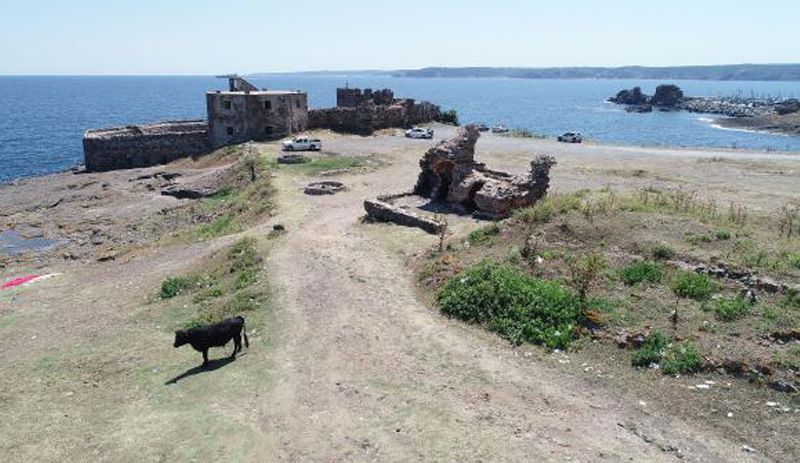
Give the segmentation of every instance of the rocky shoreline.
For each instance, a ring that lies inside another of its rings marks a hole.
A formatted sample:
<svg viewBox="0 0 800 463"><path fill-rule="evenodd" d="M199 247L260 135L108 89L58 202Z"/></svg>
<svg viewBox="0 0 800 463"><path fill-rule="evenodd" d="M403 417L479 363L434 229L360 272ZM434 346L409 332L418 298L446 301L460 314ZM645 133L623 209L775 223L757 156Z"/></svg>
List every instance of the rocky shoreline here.
<svg viewBox="0 0 800 463"><path fill-rule="evenodd" d="M607 101L625 106L626 112L639 113L649 113L655 108L661 111L682 111L727 116L714 120L720 127L795 135L800 135L800 101L792 99L725 97L687 97L677 85L658 85L654 96L643 94L640 87L622 90Z"/></svg>

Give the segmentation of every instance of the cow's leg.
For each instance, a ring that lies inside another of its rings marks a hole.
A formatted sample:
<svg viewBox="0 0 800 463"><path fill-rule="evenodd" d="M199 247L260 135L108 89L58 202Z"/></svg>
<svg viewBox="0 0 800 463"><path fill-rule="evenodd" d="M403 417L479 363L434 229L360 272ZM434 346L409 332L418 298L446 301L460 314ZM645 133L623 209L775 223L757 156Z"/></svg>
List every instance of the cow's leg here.
<svg viewBox="0 0 800 463"><path fill-rule="evenodd" d="M203 366L207 366L209 362L208 357L208 349L205 349L202 351L203 355L203 359L204 359L202 367Z"/></svg>
<svg viewBox="0 0 800 463"><path fill-rule="evenodd" d="M236 353L237 353L241 351L241 337L238 333L233 336L234 344L234 349L231 355L232 358L235 358Z"/></svg>

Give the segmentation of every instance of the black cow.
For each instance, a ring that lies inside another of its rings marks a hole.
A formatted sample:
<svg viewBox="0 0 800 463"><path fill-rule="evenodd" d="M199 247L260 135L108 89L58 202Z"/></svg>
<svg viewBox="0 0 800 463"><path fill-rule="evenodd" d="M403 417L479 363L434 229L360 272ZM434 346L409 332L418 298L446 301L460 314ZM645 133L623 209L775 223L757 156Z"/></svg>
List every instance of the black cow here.
<svg viewBox="0 0 800 463"><path fill-rule="evenodd" d="M203 353L204 362L203 366L208 365L208 349L212 347L223 347L233 338L235 345L231 358L235 358L235 355L242 350L241 341L241 336L244 336L245 345L249 348L249 342L246 334L245 325L245 319L240 316L228 318L217 324L212 324L186 330L176 330L175 337L174 347L179 347L188 343L196 350Z"/></svg>

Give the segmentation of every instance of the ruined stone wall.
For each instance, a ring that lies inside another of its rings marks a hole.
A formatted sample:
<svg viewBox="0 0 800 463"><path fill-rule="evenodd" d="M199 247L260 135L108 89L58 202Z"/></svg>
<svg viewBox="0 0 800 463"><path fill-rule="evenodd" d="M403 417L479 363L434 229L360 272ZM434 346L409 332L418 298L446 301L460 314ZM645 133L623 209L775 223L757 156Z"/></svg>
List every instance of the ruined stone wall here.
<svg viewBox="0 0 800 463"><path fill-rule="evenodd" d="M433 121L439 117L440 107L427 102L417 103L412 99L397 100L391 105L377 105L370 103L362 104L356 107L342 107L311 109L308 113L308 129L329 129L339 132L366 135L372 134L374 131L389 128L402 128Z"/></svg>
<svg viewBox="0 0 800 463"><path fill-rule="evenodd" d="M374 91L368 88L363 90L356 88L337 88L337 107L355 107L363 104L370 103L377 105L391 105L394 101L394 95L392 91L386 88Z"/></svg>
<svg viewBox="0 0 800 463"><path fill-rule="evenodd" d="M167 163L178 159L209 152L211 148L207 123L199 121L185 121L163 122L155 124L85 131L83 139L84 160L87 171L94 172L150 166Z"/></svg>

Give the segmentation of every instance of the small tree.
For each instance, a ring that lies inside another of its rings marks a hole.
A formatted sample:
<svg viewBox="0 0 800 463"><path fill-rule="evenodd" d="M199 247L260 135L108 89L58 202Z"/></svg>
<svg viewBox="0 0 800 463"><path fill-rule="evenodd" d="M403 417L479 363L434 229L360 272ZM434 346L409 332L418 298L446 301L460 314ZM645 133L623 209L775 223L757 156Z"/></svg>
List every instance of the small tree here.
<svg viewBox="0 0 800 463"><path fill-rule="evenodd" d="M438 252L441 253L444 251L444 245L446 237L448 233L448 228L449 224L445 216L440 214L437 214L434 219L439 225L437 235L439 239L438 246Z"/></svg>
<svg viewBox="0 0 800 463"><path fill-rule="evenodd" d="M459 120L457 112L454 108L446 111L441 112L437 120L442 123L451 124L455 126L459 126Z"/></svg>
<svg viewBox="0 0 800 463"><path fill-rule="evenodd" d="M590 254L579 258L571 257L567 259L569 275L569 283L578 293L579 300L584 311L585 311L588 292L595 281L606 266L606 262L603 256L598 254Z"/></svg>

